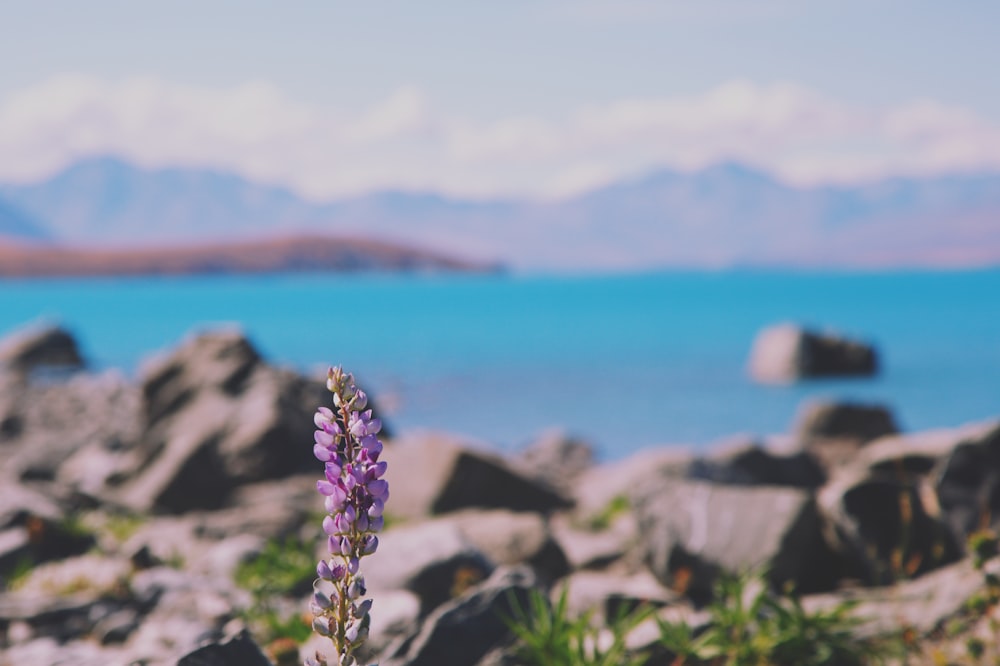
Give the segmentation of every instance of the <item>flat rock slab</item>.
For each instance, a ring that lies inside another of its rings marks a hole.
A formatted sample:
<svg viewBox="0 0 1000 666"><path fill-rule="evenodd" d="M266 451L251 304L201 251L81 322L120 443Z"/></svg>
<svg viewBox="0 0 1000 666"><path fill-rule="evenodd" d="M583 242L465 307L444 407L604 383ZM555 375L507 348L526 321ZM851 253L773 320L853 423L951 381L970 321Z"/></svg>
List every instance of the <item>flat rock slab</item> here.
<svg viewBox="0 0 1000 666"><path fill-rule="evenodd" d="M722 572L736 574L763 567L774 586L792 583L800 591L829 589L834 581L827 578L832 557L823 540L820 521L814 500L809 493L792 488L727 486L702 482L669 480L648 490L637 503L640 547L653 574L666 586L683 592L695 599L708 599L715 576Z"/></svg>
<svg viewBox="0 0 1000 666"><path fill-rule="evenodd" d="M472 508L497 509L545 513L570 506L571 502L557 491L516 471L502 458L484 451L465 446L456 440L442 435L429 435L396 441L385 449L383 457L388 463L387 479L393 493L387 510L394 515L410 518L418 518Z"/></svg>
<svg viewBox="0 0 1000 666"><path fill-rule="evenodd" d="M1000 560L988 561L982 571L974 569L970 559L965 559L912 580L899 582L889 587L862 589L845 592L808 596L802 600L807 611L832 608L848 600L859 604L851 613L864 622L855 632L861 638L895 633L904 628L911 628L923 635L941 626L943 622L963 612L967 600L985 588L984 578L986 574L1000 575Z"/></svg>

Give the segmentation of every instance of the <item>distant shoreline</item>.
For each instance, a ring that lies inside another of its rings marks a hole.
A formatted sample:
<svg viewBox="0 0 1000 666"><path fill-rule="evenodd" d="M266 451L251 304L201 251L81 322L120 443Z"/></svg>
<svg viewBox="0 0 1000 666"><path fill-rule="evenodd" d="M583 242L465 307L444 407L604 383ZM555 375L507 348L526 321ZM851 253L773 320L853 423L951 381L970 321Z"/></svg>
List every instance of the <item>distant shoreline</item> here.
<svg viewBox="0 0 1000 666"><path fill-rule="evenodd" d="M313 236L297 236L277 239L158 248L151 247L115 249L106 249L0 243L0 277L62 277L257 274L308 271L348 272L371 271L414 272L497 272L502 269L498 264L478 263L428 251L375 240Z"/></svg>

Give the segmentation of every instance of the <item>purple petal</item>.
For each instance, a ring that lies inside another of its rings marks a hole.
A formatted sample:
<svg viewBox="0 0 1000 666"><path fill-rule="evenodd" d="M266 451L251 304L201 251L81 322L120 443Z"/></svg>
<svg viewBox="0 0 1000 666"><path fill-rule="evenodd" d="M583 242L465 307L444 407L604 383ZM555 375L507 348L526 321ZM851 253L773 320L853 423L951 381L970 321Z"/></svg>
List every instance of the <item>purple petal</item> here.
<svg viewBox="0 0 1000 666"><path fill-rule="evenodd" d="M326 447L334 447L334 436L322 430L318 430L314 432L314 439L315 443L320 444Z"/></svg>
<svg viewBox="0 0 1000 666"><path fill-rule="evenodd" d="M335 486L327 480L323 479L316 482L317 491L321 494L325 496L329 496L333 495L336 490Z"/></svg>
<svg viewBox="0 0 1000 666"><path fill-rule="evenodd" d="M382 479L375 479L366 484L369 493L375 498L386 499L388 492L388 483Z"/></svg>
<svg viewBox="0 0 1000 666"><path fill-rule="evenodd" d="M334 518L328 515L323 518L322 525L323 531L328 535L333 535L338 533L339 531L336 526Z"/></svg>
<svg viewBox="0 0 1000 666"><path fill-rule="evenodd" d="M316 570L318 578L325 580L332 580L332 573L330 568L326 560L320 560L317 564Z"/></svg>
<svg viewBox="0 0 1000 666"><path fill-rule="evenodd" d="M335 454L332 450L318 443L314 445L313 452L315 457L319 460L325 462L331 460Z"/></svg>
<svg viewBox="0 0 1000 666"><path fill-rule="evenodd" d="M314 423L317 428L324 428L324 424L329 424L333 419L333 412L329 408L323 407L319 407L314 417Z"/></svg>

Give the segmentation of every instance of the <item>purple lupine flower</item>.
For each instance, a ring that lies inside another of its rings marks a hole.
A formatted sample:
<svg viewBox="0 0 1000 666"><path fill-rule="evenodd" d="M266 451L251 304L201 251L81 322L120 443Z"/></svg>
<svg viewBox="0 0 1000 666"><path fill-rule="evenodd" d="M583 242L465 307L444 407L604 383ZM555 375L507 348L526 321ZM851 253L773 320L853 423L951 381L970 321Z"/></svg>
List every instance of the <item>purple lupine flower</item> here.
<svg viewBox="0 0 1000 666"><path fill-rule="evenodd" d="M377 436L383 426L367 407L367 395L355 386L353 376L338 367L328 371L327 387L333 394L334 410L320 406L315 415L314 455L324 466L324 477L316 482L317 491L323 496L327 513L322 522L323 533L327 536L330 558L318 561L316 569L317 575L310 607L314 616L313 627L316 632L331 639L336 650L339 666L351 666L357 663L353 651L365 641L369 632L371 599L362 599L366 593L364 578L360 571L361 559L375 552L379 543L376 533L382 529L384 508L389 495L388 484L383 478L387 463L378 461L384 446ZM318 652L315 657L306 660L306 666L326 666L327 660Z"/></svg>

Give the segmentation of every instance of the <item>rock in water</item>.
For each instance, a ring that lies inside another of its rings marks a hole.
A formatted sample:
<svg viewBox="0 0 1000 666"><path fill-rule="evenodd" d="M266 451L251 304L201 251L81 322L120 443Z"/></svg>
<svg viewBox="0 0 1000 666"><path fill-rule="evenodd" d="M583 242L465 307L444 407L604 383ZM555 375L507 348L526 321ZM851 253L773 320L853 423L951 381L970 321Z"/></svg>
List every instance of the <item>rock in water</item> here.
<svg viewBox="0 0 1000 666"><path fill-rule="evenodd" d="M767 383L786 383L805 378L842 376L868 376L876 374L878 367L877 352L871 345L833 335L822 334L790 324L783 324L762 330L754 341L749 366L750 374L757 381Z"/></svg>

